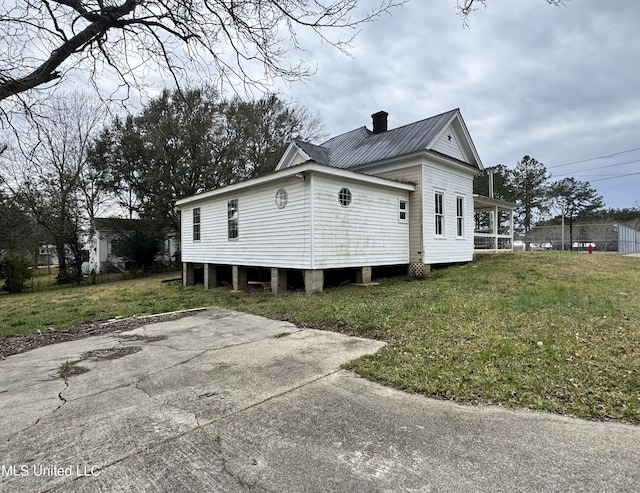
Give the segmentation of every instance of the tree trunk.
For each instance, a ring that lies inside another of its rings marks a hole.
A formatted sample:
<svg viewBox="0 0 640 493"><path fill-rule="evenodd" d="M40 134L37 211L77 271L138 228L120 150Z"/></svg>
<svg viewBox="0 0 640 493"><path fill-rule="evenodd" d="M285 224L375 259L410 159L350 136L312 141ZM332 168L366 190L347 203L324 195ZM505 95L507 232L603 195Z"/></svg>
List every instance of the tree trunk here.
<svg viewBox="0 0 640 493"><path fill-rule="evenodd" d="M58 267L57 284L64 284L68 282L67 269L66 257L65 244L64 242L56 242L56 251L58 258Z"/></svg>

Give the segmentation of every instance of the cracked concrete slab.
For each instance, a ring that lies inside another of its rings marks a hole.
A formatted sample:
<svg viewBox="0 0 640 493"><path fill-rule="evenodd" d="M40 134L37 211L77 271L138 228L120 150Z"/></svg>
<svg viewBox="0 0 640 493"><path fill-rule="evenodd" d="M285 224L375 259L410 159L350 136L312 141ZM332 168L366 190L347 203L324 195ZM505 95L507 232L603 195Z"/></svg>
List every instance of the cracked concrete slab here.
<svg viewBox="0 0 640 493"><path fill-rule="evenodd" d="M40 491L76 489L87 481L87 476L77 474L77 467L95 467L105 478L121 464L153 449L173 448L172 441L204 426L293 390L336 371L343 362L378 349L383 343L320 331L300 329L294 325L221 309L210 309L172 322L152 323L126 333L105 335L48 346L10 357L0 363L0 379L3 389L0 420L0 485L1 491ZM142 350L115 359L87 358L77 364L89 371L62 379L58 370L65 361L76 361L91 351L140 346ZM73 474L65 474L68 466L73 466ZM62 468L63 474L56 474L56 467ZM148 491L157 490L151 482Z"/></svg>
<svg viewBox="0 0 640 493"><path fill-rule="evenodd" d="M635 491L640 483L640 427L621 424L588 422L540 413L507 411L496 407L467 407L408 394L369 382L339 368L344 362L379 349L383 343L328 332L298 328L291 324L220 309L210 309L172 322L152 323L126 333L105 335L57 344L10 357L0 363L0 491L150 491L282 492L286 491ZM57 370L64 361L79 359L87 351L138 347L142 350L114 359L89 358L79 363L89 371L61 380Z"/></svg>

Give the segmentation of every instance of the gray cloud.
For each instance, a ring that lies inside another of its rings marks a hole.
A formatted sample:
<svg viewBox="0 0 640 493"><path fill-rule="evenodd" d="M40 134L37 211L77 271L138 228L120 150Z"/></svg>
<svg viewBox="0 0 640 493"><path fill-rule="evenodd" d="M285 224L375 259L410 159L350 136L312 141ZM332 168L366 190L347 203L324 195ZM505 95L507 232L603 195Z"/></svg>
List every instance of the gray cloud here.
<svg viewBox="0 0 640 493"><path fill-rule="evenodd" d="M395 13L363 27L348 57L307 37L305 59L317 68L317 73L308 81L281 88L283 94L294 98L322 117L332 135L363 125L370 126L370 114L381 109L388 111L392 128L459 106L486 167L500 163L513 166L526 153L545 163L557 178L570 173L578 179L591 181L611 207L631 207L640 201L640 175L611 179L602 178L640 171L639 163L603 168L617 163L640 158L640 151L555 169L556 165L640 147L640 65L637 61L640 44L638 25L640 2L624 1L574 0L559 8L549 6L544 0L488 0L488 8L474 12L467 30L455 12L455 2L420 2L413 0Z"/></svg>

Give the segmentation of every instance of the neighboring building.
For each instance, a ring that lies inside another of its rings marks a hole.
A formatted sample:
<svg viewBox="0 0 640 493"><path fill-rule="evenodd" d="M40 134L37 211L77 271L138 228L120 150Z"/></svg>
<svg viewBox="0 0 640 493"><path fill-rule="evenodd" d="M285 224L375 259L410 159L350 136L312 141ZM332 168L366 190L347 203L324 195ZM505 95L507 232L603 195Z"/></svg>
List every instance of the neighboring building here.
<svg viewBox="0 0 640 493"><path fill-rule="evenodd" d="M194 283L194 267L203 265L205 286L217 285L218 270L231 267L233 288L238 290L247 284L247 267L271 268L271 288L275 292L285 288L288 271L303 271L306 292L322 291L325 269L357 268L357 281L370 283L372 267L406 265L411 275L422 276L432 265L472 261L474 252L474 209L473 178L483 167L459 110L455 110L388 131L386 111L373 114L373 131L362 127L333 138L320 145L295 140L289 145L274 173L180 200L176 204L182 215L182 256L185 284Z"/></svg>
<svg viewBox="0 0 640 493"><path fill-rule="evenodd" d="M40 244L38 250L38 254L37 265L43 267L57 267L59 262L57 253L55 245L45 244Z"/></svg>
<svg viewBox="0 0 640 493"><path fill-rule="evenodd" d="M105 273L122 272L128 269L124 258L116 256L112 253L112 244L113 240L125 234L136 231L141 221L137 219L107 218L95 218L93 226L94 232L89 244L89 261L84 267L85 272ZM179 249L178 243L173 235L167 234L163 241L163 246L160 252L156 257L156 262L167 267L173 264Z"/></svg>

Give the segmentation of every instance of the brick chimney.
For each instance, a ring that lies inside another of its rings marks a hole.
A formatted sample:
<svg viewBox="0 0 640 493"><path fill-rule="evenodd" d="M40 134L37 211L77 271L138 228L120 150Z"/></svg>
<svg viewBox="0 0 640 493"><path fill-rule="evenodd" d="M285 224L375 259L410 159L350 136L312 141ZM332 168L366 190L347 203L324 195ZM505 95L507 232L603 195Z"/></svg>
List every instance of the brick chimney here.
<svg viewBox="0 0 640 493"><path fill-rule="evenodd" d="M372 114L373 126L373 133L375 134L385 132L388 130L388 120L387 122L388 113L384 111L379 111L379 112Z"/></svg>

